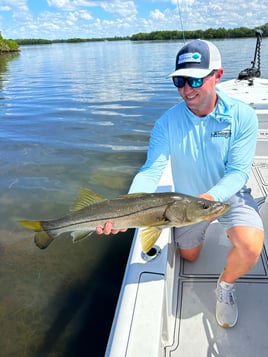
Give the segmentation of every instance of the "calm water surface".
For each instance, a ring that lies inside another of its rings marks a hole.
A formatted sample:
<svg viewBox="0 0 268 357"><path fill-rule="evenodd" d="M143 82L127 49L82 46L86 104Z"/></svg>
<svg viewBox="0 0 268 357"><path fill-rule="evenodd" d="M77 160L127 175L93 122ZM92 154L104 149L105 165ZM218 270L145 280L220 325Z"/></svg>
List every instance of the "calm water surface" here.
<svg viewBox="0 0 268 357"><path fill-rule="evenodd" d="M166 109L180 100L176 90L167 76L173 69L176 54L183 42L112 42L73 44L61 44L21 47L21 54L0 57L0 158L1 165L0 188L0 318L1 328L0 343L2 356L103 356L131 242L132 231L111 238L96 236L76 244L67 236L54 242L47 250L41 251L34 244L32 234L17 225L16 221L21 218L36 219L55 218L66 213L74 200L79 186L85 186L111 199L127 191L131 180L144 161L150 132L154 122ZM224 80L236 77L240 70L250 66L254 55L255 39L216 41L222 53L225 70ZM262 63L263 76L268 77L267 63ZM264 39L262 53L267 53L268 40Z"/></svg>

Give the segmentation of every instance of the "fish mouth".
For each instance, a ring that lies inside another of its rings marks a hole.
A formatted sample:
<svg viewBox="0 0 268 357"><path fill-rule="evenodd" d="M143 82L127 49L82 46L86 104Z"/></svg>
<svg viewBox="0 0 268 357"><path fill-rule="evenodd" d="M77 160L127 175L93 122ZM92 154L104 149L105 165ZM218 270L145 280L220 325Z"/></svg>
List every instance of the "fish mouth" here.
<svg viewBox="0 0 268 357"><path fill-rule="evenodd" d="M228 204L223 204L225 205L219 204L214 207L215 211L211 214L207 216L209 218L207 219L212 219L222 215L227 212L230 208L230 205Z"/></svg>

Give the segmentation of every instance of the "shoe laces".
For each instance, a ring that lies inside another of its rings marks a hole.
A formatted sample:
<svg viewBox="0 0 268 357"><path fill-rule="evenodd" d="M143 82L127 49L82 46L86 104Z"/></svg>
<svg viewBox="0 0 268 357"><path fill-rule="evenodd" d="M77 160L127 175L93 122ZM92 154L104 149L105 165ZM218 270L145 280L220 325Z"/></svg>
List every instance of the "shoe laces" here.
<svg viewBox="0 0 268 357"><path fill-rule="evenodd" d="M233 305L236 303L235 298L235 290L234 288L228 289L223 288L219 283L218 288L218 301L222 303L228 304L229 305Z"/></svg>

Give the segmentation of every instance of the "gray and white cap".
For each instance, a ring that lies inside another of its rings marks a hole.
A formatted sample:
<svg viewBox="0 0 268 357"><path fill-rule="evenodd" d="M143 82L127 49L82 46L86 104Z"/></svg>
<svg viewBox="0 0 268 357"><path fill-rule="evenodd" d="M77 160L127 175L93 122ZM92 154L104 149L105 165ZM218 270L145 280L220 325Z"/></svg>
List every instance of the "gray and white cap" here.
<svg viewBox="0 0 268 357"><path fill-rule="evenodd" d="M198 39L190 42L181 48L176 57L175 71L169 75L170 77L179 76L202 78L206 77L211 71L221 68L221 56L219 51L217 47L212 43L208 41Z"/></svg>

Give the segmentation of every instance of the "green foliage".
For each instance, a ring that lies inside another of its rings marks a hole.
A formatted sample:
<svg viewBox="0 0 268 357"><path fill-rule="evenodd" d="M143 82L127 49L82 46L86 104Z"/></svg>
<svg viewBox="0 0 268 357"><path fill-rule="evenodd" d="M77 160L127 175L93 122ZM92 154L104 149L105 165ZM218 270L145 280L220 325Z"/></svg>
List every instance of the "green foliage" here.
<svg viewBox="0 0 268 357"><path fill-rule="evenodd" d="M19 39L15 41L20 45L28 45L45 44L52 44L52 41L51 40L43 39Z"/></svg>
<svg viewBox="0 0 268 357"><path fill-rule="evenodd" d="M193 39L197 38L204 39L213 39L230 38L234 38L255 37L255 30L244 27L230 29L220 28L216 29L214 28L209 28L205 30L185 31L156 31L148 33L143 33L143 32L133 35L129 38L133 41L156 40L177 40L185 38L186 39ZM267 24L257 27L263 31L263 35L264 37L268 36L268 22Z"/></svg>
<svg viewBox="0 0 268 357"><path fill-rule="evenodd" d="M130 36L119 36L103 38L81 38L59 39L54 40L40 39L17 39L16 41L10 40L4 40L0 31L0 52L17 51L20 45L29 45L61 43L76 43L85 42L108 41L116 41L127 40L136 41L155 40L160 41L188 39L193 39L197 38L204 39L223 39L234 38L255 37L255 30L244 27L240 27L238 28L231 29L219 28L209 28L205 30L197 29L199 30L183 31L173 30L159 31L155 31L148 33L141 32ZM258 27L263 31L263 37L268 37L268 23Z"/></svg>
<svg viewBox="0 0 268 357"><path fill-rule="evenodd" d="M3 38L1 32L0 33L0 53L14 52L19 50L19 47L15 40L7 40Z"/></svg>
<svg viewBox="0 0 268 357"><path fill-rule="evenodd" d="M128 36L126 37L121 37L101 38L90 38L92 39L84 38L80 38L60 39L53 40L39 39L19 39L15 41L20 45L35 45L44 44L63 43L75 43L88 42L107 41L129 40L131 38Z"/></svg>
<svg viewBox="0 0 268 357"><path fill-rule="evenodd" d="M0 38L0 53L12 52L20 50L19 49L19 47L15 40L6 40L2 38L2 35Z"/></svg>

